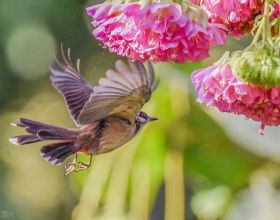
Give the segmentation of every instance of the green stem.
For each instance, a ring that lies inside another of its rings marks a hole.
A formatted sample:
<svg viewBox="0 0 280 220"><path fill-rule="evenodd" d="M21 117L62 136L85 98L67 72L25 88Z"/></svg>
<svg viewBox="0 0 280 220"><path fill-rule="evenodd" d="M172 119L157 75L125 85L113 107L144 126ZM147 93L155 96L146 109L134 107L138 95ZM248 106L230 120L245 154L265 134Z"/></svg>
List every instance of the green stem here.
<svg viewBox="0 0 280 220"><path fill-rule="evenodd" d="M267 45L268 42L271 38L271 28L269 22L269 1L267 0L265 2L264 10L263 21L264 19L263 30L263 35L262 35L264 46Z"/></svg>
<svg viewBox="0 0 280 220"><path fill-rule="evenodd" d="M228 51L226 51L219 60L214 63L215 66L218 66L226 64L229 60L230 56L230 52Z"/></svg>
<svg viewBox="0 0 280 220"><path fill-rule="evenodd" d="M257 31L257 32L254 37L251 43L245 50L245 51L248 50L255 45L258 41L262 32L262 31L264 24L264 19L262 19Z"/></svg>
<svg viewBox="0 0 280 220"><path fill-rule="evenodd" d="M102 193L104 186L108 179L110 174L111 168L113 164L113 161L116 157L116 153L112 153L114 154L110 154L98 157L94 162L94 165L91 170L81 194L79 203L74 210L72 214L72 220L90 220L97 212L99 206L101 202Z"/></svg>
<svg viewBox="0 0 280 220"><path fill-rule="evenodd" d="M128 219L148 220L149 218L149 211L150 203L149 205L151 190L150 185L151 181L150 176L151 178L150 168L146 161L142 160L144 161L138 161L135 165L131 174L131 192L130 203Z"/></svg>
<svg viewBox="0 0 280 220"><path fill-rule="evenodd" d="M262 19L255 35L251 43L245 50L245 51L250 49L252 47L258 42L261 35L262 33L263 42L265 46L267 43L271 38L271 29L269 21L269 9L270 3L269 5L269 0L265 0L265 4L264 13Z"/></svg>
<svg viewBox="0 0 280 220"><path fill-rule="evenodd" d="M165 163L165 175L164 173L165 179L165 220L169 220L173 219L180 220L185 220L185 210L184 181L183 158L182 152L171 150L170 149L166 156Z"/></svg>

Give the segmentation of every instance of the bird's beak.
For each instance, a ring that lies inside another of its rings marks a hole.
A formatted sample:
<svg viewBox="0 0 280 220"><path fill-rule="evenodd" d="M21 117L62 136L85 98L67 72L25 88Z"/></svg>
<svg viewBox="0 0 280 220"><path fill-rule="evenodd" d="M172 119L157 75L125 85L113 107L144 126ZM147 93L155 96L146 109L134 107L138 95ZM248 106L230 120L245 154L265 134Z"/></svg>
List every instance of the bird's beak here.
<svg viewBox="0 0 280 220"><path fill-rule="evenodd" d="M148 117L148 121L153 121L158 120L158 118L152 117Z"/></svg>

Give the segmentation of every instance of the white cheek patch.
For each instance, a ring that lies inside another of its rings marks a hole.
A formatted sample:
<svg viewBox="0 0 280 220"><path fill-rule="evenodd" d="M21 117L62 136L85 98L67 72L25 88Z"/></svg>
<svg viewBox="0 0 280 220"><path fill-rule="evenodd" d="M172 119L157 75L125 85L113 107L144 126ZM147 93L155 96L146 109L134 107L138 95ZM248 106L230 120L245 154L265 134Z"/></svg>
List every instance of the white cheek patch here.
<svg viewBox="0 0 280 220"><path fill-rule="evenodd" d="M146 121L146 119L141 117L140 116L140 121L141 123L145 123Z"/></svg>
<svg viewBox="0 0 280 220"><path fill-rule="evenodd" d="M146 121L146 119L140 116L139 116L135 119L138 121L142 123L145 123Z"/></svg>

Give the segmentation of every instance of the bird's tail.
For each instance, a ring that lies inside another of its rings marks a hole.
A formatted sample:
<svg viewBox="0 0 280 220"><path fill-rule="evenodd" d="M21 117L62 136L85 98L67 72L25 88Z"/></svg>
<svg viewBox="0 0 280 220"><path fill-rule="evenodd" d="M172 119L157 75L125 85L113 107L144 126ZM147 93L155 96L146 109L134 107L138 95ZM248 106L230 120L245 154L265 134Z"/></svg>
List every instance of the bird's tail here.
<svg viewBox="0 0 280 220"><path fill-rule="evenodd" d="M59 142L54 143L46 145L40 149L41 155L48 161L54 164L60 164L66 159L70 156L78 151L78 150L74 145L77 135L77 131L55 126L50 125L34 121L28 119L20 118L18 123L12 125L24 128L29 133L26 135L22 135L13 137L9 139L12 144L19 145L24 145L43 141L48 140L58 140Z"/></svg>
<svg viewBox="0 0 280 220"><path fill-rule="evenodd" d="M56 165L60 165L61 164L70 156L76 153L79 150L74 146L74 142L70 142L64 141L63 142L51 143L53 144L46 145L41 148L40 151L41 156L43 157L52 164Z"/></svg>

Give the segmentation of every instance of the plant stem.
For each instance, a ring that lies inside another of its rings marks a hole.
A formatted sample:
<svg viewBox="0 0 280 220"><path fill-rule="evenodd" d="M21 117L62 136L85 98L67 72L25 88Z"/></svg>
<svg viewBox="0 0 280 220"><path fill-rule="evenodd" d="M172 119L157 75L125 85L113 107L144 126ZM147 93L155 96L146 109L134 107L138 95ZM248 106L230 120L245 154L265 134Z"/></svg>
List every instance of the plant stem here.
<svg viewBox="0 0 280 220"><path fill-rule="evenodd" d="M262 31L264 24L264 19L262 19L257 31L257 32L253 39L251 43L245 50L245 51L248 50L255 45L258 41L262 32Z"/></svg>
<svg viewBox="0 0 280 220"><path fill-rule="evenodd" d="M264 9L263 22L264 22L263 25L263 35L262 35L264 46L268 43L268 41L271 37L271 30L269 22L269 4L268 0L266 0L265 3Z"/></svg>
<svg viewBox="0 0 280 220"><path fill-rule="evenodd" d="M228 51L227 51L221 56L222 57L213 64L216 66L218 66L226 64L229 60L230 56L230 52Z"/></svg>
<svg viewBox="0 0 280 220"><path fill-rule="evenodd" d="M181 152L172 150L169 150L166 156L165 163L165 216L165 220L169 220L173 219L180 220L185 220L185 202L184 183L183 160L183 156Z"/></svg>
<svg viewBox="0 0 280 220"><path fill-rule="evenodd" d="M121 217L125 212L125 201L127 190L129 176L131 168L135 154L140 142L140 139L136 139L129 143L131 147L123 148L119 151L118 158L115 162L111 172L111 176L110 181L108 186L108 190L104 207L104 217L109 219L113 216L117 217Z"/></svg>
<svg viewBox="0 0 280 220"><path fill-rule="evenodd" d="M128 219L132 219L145 220L149 219L149 210L150 204L149 206L150 196L150 179L150 168L146 161L142 160L144 161L138 161L134 167L131 176L132 183L131 188L131 194L129 212Z"/></svg>
<svg viewBox="0 0 280 220"><path fill-rule="evenodd" d="M110 174L111 166L112 168L113 161L117 154L115 153L110 154L98 157L94 162L94 165L91 170L82 192L79 203L72 213L72 220L88 220L92 219L93 215L96 215L97 210L100 203L102 192L105 184Z"/></svg>
<svg viewBox="0 0 280 220"><path fill-rule="evenodd" d="M262 33L263 42L265 46L270 38L271 40L271 29L269 21L269 0L265 0L264 13L262 19L255 35L251 43L245 50L245 51L250 49L252 47L258 42L261 35Z"/></svg>

